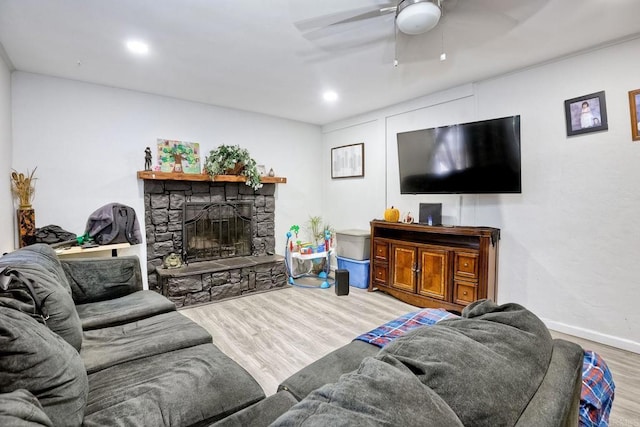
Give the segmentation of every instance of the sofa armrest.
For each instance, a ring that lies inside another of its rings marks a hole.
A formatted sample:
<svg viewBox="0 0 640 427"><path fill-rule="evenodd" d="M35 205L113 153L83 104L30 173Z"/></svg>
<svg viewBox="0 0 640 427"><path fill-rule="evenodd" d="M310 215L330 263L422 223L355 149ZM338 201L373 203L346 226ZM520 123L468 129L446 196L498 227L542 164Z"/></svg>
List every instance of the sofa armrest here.
<svg viewBox="0 0 640 427"><path fill-rule="evenodd" d="M141 272L139 259L135 256L121 256L123 257L99 258L86 258L61 260L62 266L70 284L73 299L76 304L81 304L106 300L124 296L143 289Z"/></svg>
<svg viewBox="0 0 640 427"><path fill-rule="evenodd" d="M516 423L516 427L529 427L552 426L565 427L578 425L582 380L583 350L579 345L560 339L555 339L550 363L546 374L538 390L525 409Z"/></svg>

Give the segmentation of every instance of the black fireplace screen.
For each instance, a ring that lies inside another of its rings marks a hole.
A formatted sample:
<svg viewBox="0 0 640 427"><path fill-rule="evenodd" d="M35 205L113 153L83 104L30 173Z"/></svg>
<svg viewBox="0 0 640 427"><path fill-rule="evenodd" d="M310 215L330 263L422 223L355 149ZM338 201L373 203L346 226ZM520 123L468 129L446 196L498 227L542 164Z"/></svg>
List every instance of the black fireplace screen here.
<svg viewBox="0 0 640 427"><path fill-rule="evenodd" d="M249 201L230 201L218 203L185 203L183 214L183 255L186 262L200 261L251 255L252 251L251 245L252 241L251 221L253 203Z"/></svg>

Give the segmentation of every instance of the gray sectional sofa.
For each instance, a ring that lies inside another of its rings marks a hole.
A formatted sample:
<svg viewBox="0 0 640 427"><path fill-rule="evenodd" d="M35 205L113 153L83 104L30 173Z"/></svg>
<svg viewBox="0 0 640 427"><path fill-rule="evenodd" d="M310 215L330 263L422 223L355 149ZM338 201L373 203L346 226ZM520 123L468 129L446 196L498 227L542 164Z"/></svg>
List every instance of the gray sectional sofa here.
<svg viewBox="0 0 640 427"><path fill-rule="evenodd" d="M37 426L79 425L96 426L233 426L422 425L453 426L467 425L564 426L577 425L583 351L580 347L562 340L553 340L538 318L516 303L498 306L489 300L470 305L460 319L443 321L432 327L418 328L381 349L357 340L331 353L283 381L277 393L266 398L258 383L242 368L218 350L205 330L175 311L173 303L154 292L142 290L138 258L132 257L68 260L59 261L53 251L45 245L34 245L0 257L0 306L0 425ZM28 290L18 288L26 278L43 305L46 323L34 307Z"/></svg>
<svg viewBox="0 0 640 427"><path fill-rule="evenodd" d="M170 426L208 425L265 398L263 390L245 370L219 350L205 330L177 312L174 304L155 292L143 290L138 257L126 257L59 261L54 251L45 245L33 245L0 257L0 269L5 268L7 282L13 281L13 291L0 291L0 425ZM47 316L46 327L33 312L27 290L19 290L18 279L12 271L18 271L22 279L31 281Z"/></svg>

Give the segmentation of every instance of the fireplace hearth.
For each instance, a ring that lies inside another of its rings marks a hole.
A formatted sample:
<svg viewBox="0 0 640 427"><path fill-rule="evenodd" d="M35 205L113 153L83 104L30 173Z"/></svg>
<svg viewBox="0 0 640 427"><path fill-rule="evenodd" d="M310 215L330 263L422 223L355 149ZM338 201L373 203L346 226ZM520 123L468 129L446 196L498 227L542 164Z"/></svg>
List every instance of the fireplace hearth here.
<svg viewBox="0 0 640 427"><path fill-rule="evenodd" d="M147 267L149 288L166 296L180 307L220 300L259 291L281 288L287 284L283 257L275 254L274 220L275 210L275 184L264 184L262 188L256 191L240 182L210 182L159 180L144 180L145 227L147 246ZM185 262L185 266L175 269L162 268L164 258L172 253L180 255Z"/></svg>

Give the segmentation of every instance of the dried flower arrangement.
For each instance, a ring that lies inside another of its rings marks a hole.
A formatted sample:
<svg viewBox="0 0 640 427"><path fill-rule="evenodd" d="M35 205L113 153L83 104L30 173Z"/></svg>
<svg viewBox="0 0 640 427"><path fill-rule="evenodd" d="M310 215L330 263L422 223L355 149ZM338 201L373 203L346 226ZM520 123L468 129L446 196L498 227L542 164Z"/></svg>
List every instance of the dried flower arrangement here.
<svg viewBox="0 0 640 427"><path fill-rule="evenodd" d="M35 190L35 179L34 175L37 167L30 173L27 169L27 174L19 173L14 170L11 175L12 187L12 192L19 201L19 209L31 209L31 203Z"/></svg>

